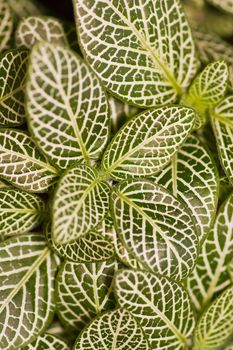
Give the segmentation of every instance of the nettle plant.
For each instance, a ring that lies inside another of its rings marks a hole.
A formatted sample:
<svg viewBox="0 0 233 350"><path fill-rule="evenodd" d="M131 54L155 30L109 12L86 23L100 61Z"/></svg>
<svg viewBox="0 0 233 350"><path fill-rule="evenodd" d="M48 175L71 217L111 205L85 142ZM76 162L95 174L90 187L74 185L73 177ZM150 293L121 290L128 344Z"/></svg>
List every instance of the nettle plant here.
<svg viewBox="0 0 233 350"><path fill-rule="evenodd" d="M118 0L75 0L74 5L77 31L83 59L79 51L74 26L45 15L29 1L25 1L20 9L16 1L0 1L1 30L0 40L0 176L2 180L0 191L0 329L0 348L4 350L25 349L76 350L80 349L201 350L233 349L233 194L232 190L233 180L233 48L216 35L194 27L192 32L179 0L154 0L140 1Z"/></svg>

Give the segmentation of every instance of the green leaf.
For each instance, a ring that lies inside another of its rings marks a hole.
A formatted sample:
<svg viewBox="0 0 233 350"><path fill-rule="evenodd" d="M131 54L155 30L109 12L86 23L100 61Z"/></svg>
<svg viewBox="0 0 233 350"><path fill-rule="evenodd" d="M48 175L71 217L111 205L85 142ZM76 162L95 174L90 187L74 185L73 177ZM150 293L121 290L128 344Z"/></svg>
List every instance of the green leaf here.
<svg viewBox="0 0 233 350"><path fill-rule="evenodd" d="M228 198L226 202L222 204L219 211L213 228L208 235L201 248L201 251L194 270L187 280L187 286L192 300L197 310L202 311L215 295L223 290L231 283L227 268L228 263L233 259L233 228L232 224L233 220L233 193Z"/></svg>
<svg viewBox="0 0 233 350"><path fill-rule="evenodd" d="M56 243L61 244L69 243L88 233L91 230L97 226L99 222L103 220L108 211L109 205L110 186L100 178L96 170L84 165L82 165L77 168L68 170L61 178L58 185L54 198L52 220L52 238Z"/></svg>
<svg viewBox="0 0 233 350"><path fill-rule="evenodd" d="M134 316L141 326L149 340L152 349L186 350L191 344L191 337L194 329L195 321L190 301L187 292L175 282L164 277L155 275L150 273L127 270L121 270L116 275L116 287L115 287L118 304L122 307L127 309Z"/></svg>
<svg viewBox="0 0 233 350"><path fill-rule="evenodd" d="M39 336L34 342L19 350L70 350L70 348L65 341L64 341L60 338L50 334L46 333L42 336Z"/></svg>
<svg viewBox="0 0 233 350"><path fill-rule="evenodd" d="M194 266L198 252L198 239L195 231L195 227L185 205L179 201L162 187L145 180L129 180L123 182L114 188L111 197L111 209L117 231L121 240L129 252L141 262L147 270L178 279L182 279L189 275Z"/></svg>
<svg viewBox="0 0 233 350"><path fill-rule="evenodd" d="M31 16L38 16L42 15L45 11L40 1L32 0L8 0L9 6L10 6L12 11L14 14L16 20L20 19L24 17Z"/></svg>
<svg viewBox="0 0 233 350"><path fill-rule="evenodd" d="M206 120L206 113L208 109L212 108L218 104L223 98L225 94L227 88L229 72L228 71L228 67L225 61L221 60L208 64L205 68L195 79L190 88L187 94L182 98L182 104L192 107L198 111L195 128L199 128L205 124Z"/></svg>
<svg viewBox="0 0 233 350"><path fill-rule="evenodd" d="M78 337L73 350L91 350L114 349L120 349L124 350L128 349L141 350L149 350L151 349L148 343L142 330L134 318L127 310L121 309L115 309L117 310L107 312L92 321L84 330Z"/></svg>
<svg viewBox="0 0 233 350"><path fill-rule="evenodd" d="M133 118L121 128L112 141L105 152L102 161L102 168L113 180L121 180L129 177L136 176L148 177L162 169L171 159L185 140L192 129L195 117L195 112L189 108L178 106L169 106L146 111Z"/></svg>
<svg viewBox="0 0 233 350"><path fill-rule="evenodd" d="M199 321L196 328L195 332L194 341L194 350L216 350L223 346L227 339L232 335L233 331L233 286L231 286L220 295L210 306L202 316Z"/></svg>
<svg viewBox="0 0 233 350"><path fill-rule="evenodd" d="M0 240L4 240L4 238L10 235L18 234L22 234L28 232L36 227L40 224L45 207L44 203L40 197L17 189L11 188L0 188Z"/></svg>
<svg viewBox="0 0 233 350"><path fill-rule="evenodd" d="M177 98L189 85L198 68L198 62L195 56L195 49L190 29L179 0L149 0L136 3L124 0L117 1L91 0L74 0L77 19L77 27L82 48L87 60L95 72L101 79L104 85L117 97L129 103L144 107L150 107L175 102Z"/></svg>
<svg viewBox="0 0 233 350"><path fill-rule="evenodd" d="M11 10L10 8L7 0L1 0L0 5L0 52L8 48L9 47L9 43L13 30L13 20Z"/></svg>
<svg viewBox="0 0 233 350"><path fill-rule="evenodd" d="M54 183L58 174L56 169L49 164L44 156L37 149L33 140L26 133L12 129L0 129L0 177L8 181L15 186L31 192L43 192L47 191L48 187Z"/></svg>
<svg viewBox="0 0 233 350"><path fill-rule="evenodd" d="M26 75L27 70L28 58L28 51L20 49L14 49L6 52L0 57L0 73L1 77L0 82L0 126L19 126L25 122L25 116L24 95Z"/></svg>
<svg viewBox="0 0 233 350"><path fill-rule="evenodd" d="M195 222L196 229L200 240L204 240L209 230L214 218L216 210L218 198L219 180L218 172L212 156L196 136L192 135L186 141L179 150L167 167L157 174L154 175L150 180L165 187L179 200L185 202L190 211Z"/></svg>
<svg viewBox="0 0 233 350"><path fill-rule="evenodd" d="M114 308L115 304L113 293L113 275L118 268L118 264L114 258L107 261L99 263L89 263L83 264L73 263L66 261L62 266L59 271L56 282L56 304L58 315L62 323L69 329L79 331L93 319L96 315L100 315L103 311Z"/></svg>
<svg viewBox="0 0 233 350"><path fill-rule="evenodd" d="M100 156L104 149L108 140L110 121L108 114L108 107L106 95L99 82L85 62L69 49L57 46L47 43L39 43L33 48L30 60L29 73L29 77L27 85L27 110L30 130L40 148L49 158L51 162L63 169L70 167L78 162L84 162L89 163L91 158L97 160Z"/></svg>
<svg viewBox="0 0 233 350"><path fill-rule="evenodd" d="M233 14L233 0L208 0L209 3L217 7L222 10L230 13Z"/></svg>
<svg viewBox="0 0 233 350"><path fill-rule="evenodd" d="M63 45L67 45L66 36L62 25L60 21L52 17L40 16L32 16L23 18L17 28L15 35L15 42L18 47L22 46L30 49L35 44L39 41L43 41L50 42L54 44Z"/></svg>
<svg viewBox="0 0 233 350"><path fill-rule="evenodd" d="M27 235L9 239L0 245L0 254L1 258L0 265L0 340L1 348L5 350L13 350L25 346L32 341L47 328L52 319L54 311L54 282L57 264L53 255L48 248L42 235L36 234L29 234Z"/></svg>
<svg viewBox="0 0 233 350"><path fill-rule="evenodd" d="M217 144L219 156L223 169L228 177L231 183L233 184L233 95L224 99L215 109L212 114L212 124Z"/></svg>

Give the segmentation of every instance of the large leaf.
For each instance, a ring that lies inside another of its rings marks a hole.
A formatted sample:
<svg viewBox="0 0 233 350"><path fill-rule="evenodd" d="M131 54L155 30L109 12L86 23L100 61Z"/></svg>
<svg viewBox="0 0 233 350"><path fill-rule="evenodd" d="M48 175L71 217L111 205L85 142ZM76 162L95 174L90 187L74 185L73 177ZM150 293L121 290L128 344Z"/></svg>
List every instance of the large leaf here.
<svg viewBox="0 0 233 350"><path fill-rule="evenodd" d="M29 77L27 87L27 107L29 127L38 145L49 158L54 163L61 168L65 169L78 162L85 162L89 163L91 159L98 159L106 145L108 138L110 122L108 114L108 107L106 95L99 82L85 62L73 52L66 48L47 43L39 43L33 48L30 61L29 72Z"/></svg>
<svg viewBox="0 0 233 350"><path fill-rule="evenodd" d="M223 10L232 14L233 14L233 0L208 0L208 2L222 10Z"/></svg>
<svg viewBox="0 0 233 350"><path fill-rule="evenodd" d="M132 349L137 350L149 350L151 349L148 343L142 330L134 318L127 310L121 309L117 309L113 311L109 311L92 321L78 337L73 350L94 350L111 349L128 350Z"/></svg>
<svg viewBox="0 0 233 350"><path fill-rule="evenodd" d="M0 263L0 340L1 348L5 350L14 350L19 347L23 347L35 339L41 333L45 330L52 319L54 308L54 282L56 270L56 262L53 255L48 248L42 235L30 234L7 240L0 245L0 254L1 258Z"/></svg>
<svg viewBox="0 0 233 350"><path fill-rule="evenodd" d="M175 282L164 277L155 275L150 273L127 270L122 270L117 273L116 278L116 294L118 302L120 306L127 309L137 320L142 327L151 344L152 349L186 350L191 344L190 338L192 335L195 324L195 321L190 301L187 292Z"/></svg>
<svg viewBox="0 0 233 350"><path fill-rule="evenodd" d="M169 106L146 111L133 118L121 128L112 141L105 152L102 161L102 169L115 180L119 180L134 176L149 176L161 170L171 159L185 140L192 129L195 117L194 111L189 108L178 106Z"/></svg>
<svg viewBox="0 0 233 350"><path fill-rule="evenodd" d="M218 193L219 181L218 172L212 156L196 136L192 135L186 141L172 160L162 171L152 177L153 181L164 186L166 188L176 197L186 203L191 213L196 225L196 230L199 236L200 240L204 239L209 231L211 225L215 214L218 198Z"/></svg>
<svg viewBox="0 0 233 350"><path fill-rule="evenodd" d="M106 310L113 308L115 304L112 292L113 290L113 276L118 267L118 265L115 259L111 259L107 261L99 263L89 263L83 264L73 263L66 261L62 266L59 271L56 282L56 293L57 311L60 319L65 326L74 330L80 330L89 323L92 318Z"/></svg>
<svg viewBox="0 0 233 350"><path fill-rule="evenodd" d="M0 5L0 52L8 48L10 39L13 31L13 20L10 7L7 0L1 0Z"/></svg>
<svg viewBox="0 0 233 350"><path fill-rule="evenodd" d="M0 240L2 240L6 237L10 235L18 234L22 234L28 232L37 226L41 221L43 213L45 209L44 203L41 198L33 194L28 193L17 189L11 188L0 188Z"/></svg>
<svg viewBox="0 0 233 350"><path fill-rule="evenodd" d="M33 140L26 133L12 129L0 129L0 177L8 181L15 186L32 192L45 192L48 188L48 187L54 183L58 174L56 169L49 164L44 156L37 149Z"/></svg>
<svg viewBox="0 0 233 350"><path fill-rule="evenodd" d="M215 350L220 349L231 335L233 334L233 286L231 286L218 297L206 311L202 316L199 321L195 331L194 344L194 350Z"/></svg>
<svg viewBox="0 0 233 350"><path fill-rule="evenodd" d="M60 45L67 45L66 36L62 25L60 21L52 17L38 16L30 16L23 19L17 28L15 35L15 42L17 46L22 46L30 49L33 45L39 41L45 41Z"/></svg>
<svg viewBox="0 0 233 350"><path fill-rule="evenodd" d="M155 272L178 279L184 278L189 275L194 266L197 257L198 249L198 239L195 231L195 227L185 205L180 202L162 187L145 180L129 180L123 182L113 189L111 200L111 209L116 227L119 235L126 248L144 265L147 270Z"/></svg>
<svg viewBox="0 0 233 350"><path fill-rule="evenodd" d="M119 98L129 103L144 107L149 107L174 102L184 89L188 87L199 65L195 56L195 49L190 29L179 0L148 0L144 1L139 0L135 2L123 0L106 1L102 0L75 0L75 5L80 42L84 53L90 65L103 82L107 89Z"/></svg>
<svg viewBox="0 0 233 350"><path fill-rule="evenodd" d="M225 172L232 184L233 184L233 95L224 99L215 109L212 114L212 124L214 131L216 139L220 161Z"/></svg>
<svg viewBox="0 0 233 350"><path fill-rule="evenodd" d="M27 70L28 58L28 51L20 49L14 49L6 52L0 57L0 73L1 77L0 82L0 126L19 126L25 122L25 116L24 95L26 75Z"/></svg>
<svg viewBox="0 0 233 350"><path fill-rule="evenodd" d="M82 165L77 168L70 169L64 174L60 180L54 197L52 221L52 238L56 243L63 244L71 242L86 234L101 222L104 218L108 211L109 205L109 199L110 189L108 184L102 180L96 170L84 165Z"/></svg>
<svg viewBox="0 0 233 350"><path fill-rule="evenodd" d="M233 258L233 194L231 194L224 204L222 204L218 213L213 229L211 230L201 248L201 251L194 270L188 279L187 282L188 289L192 300L195 306L199 310L203 310L206 305L210 302L214 295L225 289L231 282L230 277L227 270L227 266Z"/></svg>
<svg viewBox="0 0 233 350"><path fill-rule="evenodd" d="M28 345L22 349L19 350L70 350L70 348L65 341L64 341L60 338L50 334L46 333L42 336L37 337L36 341Z"/></svg>

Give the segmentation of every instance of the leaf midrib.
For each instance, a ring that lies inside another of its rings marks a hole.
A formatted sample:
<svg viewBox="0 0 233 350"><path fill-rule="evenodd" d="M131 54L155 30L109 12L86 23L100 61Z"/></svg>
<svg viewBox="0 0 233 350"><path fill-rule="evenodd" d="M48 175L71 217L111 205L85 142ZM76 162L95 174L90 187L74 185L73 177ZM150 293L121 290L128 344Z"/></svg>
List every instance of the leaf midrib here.
<svg viewBox="0 0 233 350"><path fill-rule="evenodd" d="M39 213L39 210L37 209L20 209L14 208L16 209L8 208L10 209L6 208L0 208L0 213L4 212L11 213L35 213L33 214Z"/></svg>

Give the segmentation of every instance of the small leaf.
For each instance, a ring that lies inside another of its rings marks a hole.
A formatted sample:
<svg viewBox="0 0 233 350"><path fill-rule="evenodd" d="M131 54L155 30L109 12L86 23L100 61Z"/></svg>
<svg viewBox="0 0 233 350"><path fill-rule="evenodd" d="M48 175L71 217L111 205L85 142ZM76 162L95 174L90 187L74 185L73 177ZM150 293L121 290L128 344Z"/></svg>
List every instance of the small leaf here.
<svg viewBox="0 0 233 350"><path fill-rule="evenodd" d="M103 151L108 140L110 121L108 114L108 107L106 95L99 82L85 62L69 49L57 46L47 43L39 43L34 47L32 51L29 69L29 78L27 86L27 107L29 127L38 145L41 149L49 158L52 163L63 169L70 167L78 162L84 162L89 163L90 159L98 159Z"/></svg>
<svg viewBox="0 0 233 350"><path fill-rule="evenodd" d="M65 341L64 341L60 338L50 334L46 333L42 336L39 336L34 342L19 350L70 350L70 348Z"/></svg>
<svg viewBox="0 0 233 350"><path fill-rule="evenodd" d="M1 77L0 82L0 126L19 126L25 122L24 92L25 88L25 84L28 61L28 51L20 49L14 49L5 52L0 58L0 73Z"/></svg>
<svg viewBox="0 0 233 350"><path fill-rule="evenodd" d="M130 104L134 104L146 108L175 102L177 98L189 85L198 68L198 64L195 54L195 48L192 38L190 29L179 0L149 0L145 2L136 4L125 0L115 1L93 0L75 0L75 9L77 17L77 26L83 51L89 63L95 72L101 79L104 85L117 97Z"/></svg>
<svg viewBox="0 0 233 350"><path fill-rule="evenodd" d="M77 168L68 170L61 178L54 197L52 223L52 238L55 243L62 244L69 243L88 233L91 230L97 226L99 222L103 220L108 211L110 190L109 185L104 181L99 176L96 170L84 165L82 165Z"/></svg>
<svg viewBox="0 0 233 350"><path fill-rule="evenodd" d="M32 341L41 333L45 330L52 319L54 311L54 282L57 265L53 255L48 248L42 235L36 234L30 234L10 239L0 245L0 254L1 258L0 265L0 340L1 348L5 350L13 350L25 346Z"/></svg>
<svg viewBox="0 0 233 350"><path fill-rule="evenodd" d="M141 176L143 177L150 176L163 168L171 159L185 140L192 129L195 117L195 112L189 108L178 106L169 106L146 111L133 118L121 128L112 141L105 152L102 161L102 170L109 174L111 178L118 181L133 176Z"/></svg>
<svg viewBox="0 0 233 350"><path fill-rule="evenodd" d="M133 317L127 310L121 309L115 309L117 310L107 312L92 321L84 330L78 337L73 350L88 350L117 349L127 350L131 349L138 350L149 350L151 349L148 343L142 330L136 321Z"/></svg>
<svg viewBox="0 0 233 350"><path fill-rule="evenodd" d="M178 279L182 279L189 275L194 266L197 257L198 249L198 241L194 225L191 218L187 212L187 208L162 187L145 180L128 180L115 187L112 193L111 200L111 209L117 231L121 240L129 252L141 262L147 270Z"/></svg>
<svg viewBox="0 0 233 350"><path fill-rule="evenodd" d="M0 129L0 176L15 186L31 192L43 192L47 191L48 187L54 183L58 174L56 169L49 164L44 156L37 149L34 142L26 133L12 129Z"/></svg>
<svg viewBox="0 0 233 350"><path fill-rule="evenodd" d="M199 321L196 328L195 332L194 341L194 350L212 350L220 349L231 335L232 335L233 331L233 286L231 286L222 293L210 306L202 316Z"/></svg>
<svg viewBox="0 0 233 350"><path fill-rule="evenodd" d="M222 10L230 13L233 14L233 0L208 0L209 3L217 7Z"/></svg>
<svg viewBox="0 0 233 350"><path fill-rule="evenodd" d="M23 46L30 49L35 44L39 41L43 41L50 42L54 44L63 45L67 45L66 36L62 25L60 21L52 17L38 16L32 16L23 18L16 30L15 37L15 42L17 47Z"/></svg>
<svg viewBox="0 0 233 350"><path fill-rule="evenodd" d="M13 31L13 20L11 10L7 0L1 0L0 5L0 52L8 48L10 39Z"/></svg>
<svg viewBox="0 0 233 350"><path fill-rule="evenodd" d="M192 135L186 141L179 150L177 154L173 158L169 165L160 172L154 175L150 180L165 187L178 199L185 202L190 211L195 222L197 232L200 240L204 240L209 230L214 218L216 210L218 198L219 178L216 166L212 156L196 136Z"/></svg>
<svg viewBox="0 0 233 350"><path fill-rule="evenodd" d="M233 95L226 98L217 106L212 114L212 124L217 144L219 156L223 169L228 177L231 183L233 184Z"/></svg>
<svg viewBox="0 0 233 350"><path fill-rule="evenodd" d="M89 263L83 264L73 263L66 261L62 266L59 271L56 282L56 292L57 312L62 323L68 328L79 331L90 322L92 318L106 310L114 308L115 304L113 293L113 276L118 267L118 265L115 259L113 259L99 263Z"/></svg>
<svg viewBox="0 0 233 350"><path fill-rule="evenodd" d="M213 228L208 235L201 248L201 251L194 270L187 281L188 290L195 307L200 311L204 309L215 295L223 290L231 283L227 268L228 263L233 259L233 194L231 194L225 203L222 204L219 211Z"/></svg>
<svg viewBox="0 0 233 350"><path fill-rule="evenodd" d="M17 189L11 188L0 188L0 240L4 240L5 237L16 234L19 235L28 232L36 227L40 224L45 207L44 202L40 198L40 197Z"/></svg>
<svg viewBox="0 0 233 350"><path fill-rule="evenodd" d="M190 301L187 292L175 282L164 277L155 275L150 273L127 270L122 270L117 273L116 278L116 294L119 305L127 310L134 316L141 326L149 340L152 349L186 350L190 345L190 341L195 325L195 321Z"/></svg>

